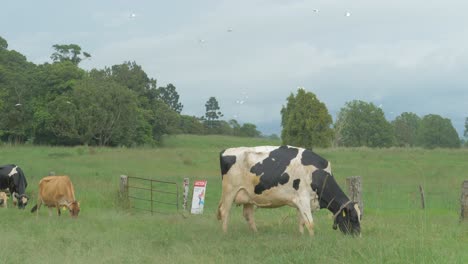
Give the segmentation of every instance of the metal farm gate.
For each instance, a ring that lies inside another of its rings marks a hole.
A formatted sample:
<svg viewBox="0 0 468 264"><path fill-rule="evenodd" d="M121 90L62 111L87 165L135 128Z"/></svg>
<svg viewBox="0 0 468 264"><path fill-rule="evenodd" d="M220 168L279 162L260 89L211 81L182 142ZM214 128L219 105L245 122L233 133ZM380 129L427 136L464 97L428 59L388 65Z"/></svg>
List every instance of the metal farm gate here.
<svg viewBox="0 0 468 264"><path fill-rule="evenodd" d="M173 182L157 180L128 176L128 196L130 203L130 207L136 209L151 212L151 214L156 213L170 213L179 211L179 187L177 183Z"/></svg>

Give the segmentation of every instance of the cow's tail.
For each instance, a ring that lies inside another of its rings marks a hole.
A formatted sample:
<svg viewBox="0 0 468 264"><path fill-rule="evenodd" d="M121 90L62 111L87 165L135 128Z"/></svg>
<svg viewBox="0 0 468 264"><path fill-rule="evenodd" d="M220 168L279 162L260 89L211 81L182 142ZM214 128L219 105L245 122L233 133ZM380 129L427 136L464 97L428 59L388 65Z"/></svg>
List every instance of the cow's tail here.
<svg viewBox="0 0 468 264"><path fill-rule="evenodd" d="M31 213L33 213L37 210L38 206L37 204L31 209Z"/></svg>

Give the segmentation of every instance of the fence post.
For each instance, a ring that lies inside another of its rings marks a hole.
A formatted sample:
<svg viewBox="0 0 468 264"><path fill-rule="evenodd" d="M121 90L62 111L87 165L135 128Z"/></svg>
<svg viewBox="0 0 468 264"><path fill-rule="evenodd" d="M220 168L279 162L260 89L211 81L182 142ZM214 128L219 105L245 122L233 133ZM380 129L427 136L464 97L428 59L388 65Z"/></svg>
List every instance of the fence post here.
<svg viewBox="0 0 468 264"><path fill-rule="evenodd" d="M189 194L189 178L184 178L183 184L184 188L183 197L183 210L187 210L187 202Z"/></svg>
<svg viewBox="0 0 468 264"><path fill-rule="evenodd" d="M460 199L461 204L460 221L467 220L468 220L468 180L465 180L462 184L461 201Z"/></svg>
<svg viewBox="0 0 468 264"><path fill-rule="evenodd" d="M359 176L352 176L354 177L350 177L346 178L346 182L348 187L348 193L352 202L357 202L361 212L361 215L363 215L364 210L362 198L362 190L361 177Z"/></svg>
<svg viewBox="0 0 468 264"><path fill-rule="evenodd" d="M421 203L422 209L425 209L425 196L423 187L420 184L419 187L421 198Z"/></svg>
<svg viewBox="0 0 468 264"><path fill-rule="evenodd" d="M129 203L128 184L128 176L124 175L121 175L120 178L120 185L119 196L121 203L121 204L124 208L128 208L129 207Z"/></svg>

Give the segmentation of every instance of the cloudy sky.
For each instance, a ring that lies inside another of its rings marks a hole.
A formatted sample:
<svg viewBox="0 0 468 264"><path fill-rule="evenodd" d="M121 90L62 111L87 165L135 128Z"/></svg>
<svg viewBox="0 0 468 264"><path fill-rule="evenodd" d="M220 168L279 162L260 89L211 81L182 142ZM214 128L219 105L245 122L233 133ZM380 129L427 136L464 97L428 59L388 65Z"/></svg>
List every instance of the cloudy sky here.
<svg viewBox="0 0 468 264"><path fill-rule="evenodd" d="M301 86L313 93L326 104L333 118L346 102L357 99L373 103L383 109L389 122L403 112L413 112L419 115L437 114L450 119L461 136L464 129L464 121L468 113L468 2L460 0L397 0L387 1L365 0L201 0L194 1L120 0L92 0L70 1L46 0L2 0L0 35L8 41L9 47L27 56L28 60L38 64L50 61L53 44L78 44L93 57L79 65L85 69L102 68L127 61L135 61L161 86L172 83L176 86L184 108L182 114L201 116L205 111L204 105L211 95L217 98L225 119L235 118L242 123L249 122L256 124L265 134L280 133L281 107L285 105L287 96Z"/></svg>

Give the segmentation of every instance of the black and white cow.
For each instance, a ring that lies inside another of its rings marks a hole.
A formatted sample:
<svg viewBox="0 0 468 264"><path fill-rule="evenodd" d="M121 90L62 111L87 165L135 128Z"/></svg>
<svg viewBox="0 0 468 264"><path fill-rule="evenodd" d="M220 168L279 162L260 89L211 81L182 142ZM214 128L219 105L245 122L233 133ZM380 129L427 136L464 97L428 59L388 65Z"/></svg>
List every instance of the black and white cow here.
<svg viewBox="0 0 468 264"><path fill-rule="evenodd" d="M360 235L360 222L361 214L357 204L351 201L340 188L331 172L331 165L328 161L311 151L301 148L286 146L261 146L259 147L244 147L225 149L220 155L220 164L222 175L222 195L218 209L218 219L222 221L223 232L227 232L227 227L229 215L232 204L243 205L243 215L248 222L252 230L257 231L254 219L254 206L269 208L280 207L286 205L297 208L299 221L299 230L302 234L304 224L310 235L314 234L314 224L311 212L325 207L334 214L334 230L338 226L341 231L346 234Z"/></svg>
<svg viewBox="0 0 468 264"><path fill-rule="evenodd" d="M6 165L0 166L0 190L4 190L8 189L12 195L13 199L13 204L18 206L19 209L24 209L28 202L28 197L25 192L27 186L27 182L23 172L21 168L15 165Z"/></svg>

